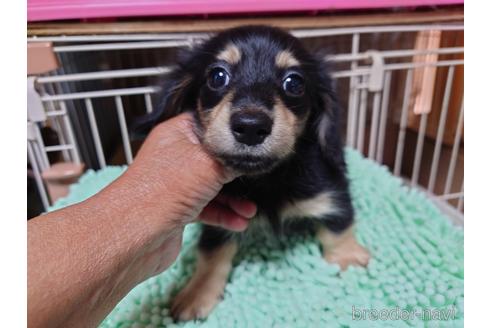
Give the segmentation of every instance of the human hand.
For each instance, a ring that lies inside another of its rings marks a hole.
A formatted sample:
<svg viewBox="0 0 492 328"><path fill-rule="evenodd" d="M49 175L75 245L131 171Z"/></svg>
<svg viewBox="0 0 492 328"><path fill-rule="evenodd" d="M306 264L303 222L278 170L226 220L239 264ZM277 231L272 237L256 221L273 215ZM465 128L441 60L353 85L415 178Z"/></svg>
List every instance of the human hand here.
<svg viewBox="0 0 492 328"><path fill-rule="evenodd" d="M240 231L246 229L248 220L256 213L256 206L248 200L233 199L224 195L217 196L223 185L238 176L233 172L229 171L204 151L193 131L193 120L190 114L183 114L157 126L152 132L144 143L135 160L123 177L121 183L126 185L126 189L131 191L132 197L138 197L144 205L143 211L148 214L152 208L157 211L164 210L173 214L173 222L181 225L194 221L198 216L207 224L221 226L229 230ZM165 200L170 200L173 204L167 204ZM162 217L167 217L166 213L162 213Z"/></svg>
<svg viewBox="0 0 492 328"><path fill-rule="evenodd" d="M246 228L248 221L256 212L256 206L249 202L218 195L223 185L237 177L206 153L193 132L191 115L183 114L157 126L144 143L134 162L121 177L97 194L82 202L32 219L28 224L28 264L29 326L34 325L41 327L96 327L101 321L128 292L140 282L163 271L174 261L179 252L184 226L200 217L206 223L238 231Z"/></svg>
<svg viewBox="0 0 492 328"><path fill-rule="evenodd" d="M234 231L242 231L246 229L248 224L249 219L253 217L256 213L256 205L250 201L232 198L225 195L219 194L216 198L209 203L202 211L198 217L205 223L210 225L219 226L226 229Z"/></svg>
<svg viewBox="0 0 492 328"><path fill-rule="evenodd" d="M139 268L154 267L151 271L141 273L143 278L159 273L173 262L179 252L182 232L185 225L200 219L207 224L218 226L235 231L241 231L247 228L248 219L256 214L256 205L246 200L235 199L219 194L224 184L234 179L238 175L229 171L205 151L193 131L193 120L190 114L182 114L155 127L142 146L133 163L124 174L97 197L106 199L100 202L117 207L127 222L134 222L127 227L131 230L133 240L148 240L146 251L152 253L152 265ZM141 237L136 237L137 225L146 227Z"/></svg>

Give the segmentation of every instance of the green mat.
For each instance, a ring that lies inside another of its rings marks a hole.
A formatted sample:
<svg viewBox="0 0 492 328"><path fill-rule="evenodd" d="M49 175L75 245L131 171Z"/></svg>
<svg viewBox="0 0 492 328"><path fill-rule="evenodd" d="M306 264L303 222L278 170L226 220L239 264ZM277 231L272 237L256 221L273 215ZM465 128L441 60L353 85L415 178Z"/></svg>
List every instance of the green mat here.
<svg viewBox="0 0 492 328"><path fill-rule="evenodd" d="M248 247L239 252L223 300L213 311L207 320L173 324L168 308L170 300L191 276L194 266L194 249L200 228L197 224L186 227L183 247L176 263L165 272L142 283L129 293L103 322L100 327L336 327L463 327L464 271L463 230L454 226L421 192L403 186L401 180L392 176L386 168L364 158L352 149L346 151L357 222L357 237L373 254L368 268L350 268L344 272L339 272L338 267L327 263L322 259L319 245L313 236L298 236L278 241L268 241L259 237ZM70 195L56 203L53 209L80 201L95 193L123 172L124 167L109 167L98 172L88 171L71 189Z"/></svg>

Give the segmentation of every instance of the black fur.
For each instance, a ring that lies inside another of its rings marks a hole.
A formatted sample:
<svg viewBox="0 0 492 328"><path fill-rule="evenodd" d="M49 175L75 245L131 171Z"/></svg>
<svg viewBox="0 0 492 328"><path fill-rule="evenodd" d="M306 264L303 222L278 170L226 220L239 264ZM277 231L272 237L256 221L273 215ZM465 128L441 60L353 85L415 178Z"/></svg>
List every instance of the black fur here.
<svg viewBox="0 0 492 328"><path fill-rule="evenodd" d="M325 63L305 50L299 40L287 33L275 28L260 26L246 26L225 31L194 49L181 56L176 69L172 72L163 88L164 92L162 104L149 116L140 121L137 132L145 133L157 123L185 111L195 111L200 98L205 108L210 108L220 102L226 92L212 92L205 87L207 70L216 61L215 57L218 52L232 42L241 48L243 58L255 58L255 60L242 60L234 70L239 73L232 76L235 92L232 102L236 107L245 103L268 108L272 107L272 93L279 94L284 104L299 118L307 116L307 122L304 131L297 139L294 154L279 161L274 168L266 173L243 176L224 186L223 192L229 195L254 201L257 205L261 216L267 217L275 231L280 231L282 226L279 216L279 209L290 201L308 199L324 191L330 191L339 210L336 215L324 217L308 218L310 223L314 222L325 226L333 232L340 232L348 228L353 222L353 213L339 128L339 106L332 80ZM304 97L292 98L277 91L282 78L272 65L272 60L278 52L288 48L301 63L299 68L305 77L306 91ZM214 227L204 227L199 247L204 250L214 249L236 235ZM240 157L229 158L225 154L221 160L227 165L234 166L234 161L248 160ZM276 158L269 158L262 164L269 166ZM197 116L197 125L203 128Z"/></svg>

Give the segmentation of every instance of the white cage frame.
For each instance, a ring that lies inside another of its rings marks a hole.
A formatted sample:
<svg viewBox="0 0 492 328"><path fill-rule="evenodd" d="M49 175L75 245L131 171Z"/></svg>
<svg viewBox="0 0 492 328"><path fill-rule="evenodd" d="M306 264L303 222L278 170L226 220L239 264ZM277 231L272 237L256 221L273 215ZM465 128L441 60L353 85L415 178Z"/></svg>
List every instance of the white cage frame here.
<svg viewBox="0 0 492 328"><path fill-rule="evenodd" d="M407 71L404 85L404 95L393 175L400 176L405 142L409 105L408 101L414 69L426 66L449 67L428 184L419 187L417 183L421 166L422 153L428 114L423 114L420 121L412 174L408 183L425 191L432 200L460 223L463 219L462 213L464 198L463 182L460 191L452 192L451 184L456 168L464 117L464 107L462 102L443 193L435 195L434 190L446 119L455 67L464 64L464 60L438 60L431 62L413 62L412 58L417 55L464 54L464 47L439 48L422 51L411 49L359 52L360 39L363 34L430 31L464 31L462 23L377 26L324 29L307 29L290 31L297 37L304 38L350 35L352 41L350 53L336 55L325 59L350 64L350 69L333 72L334 79L349 79L349 90L346 145L362 151L364 144L368 119L370 124L368 157L382 164L385 139L389 94L392 75L395 71ZM44 120L52 120L54 127L60 135L61 145L44 146L39 129L40 120L28 121L28 155L43 204L47 208L50 202L40 173L50 166L47 153L61 150L64 160L80 163L81 159L66 107L66 102L77 99L84 100L97 155L100 166L105 168L106 164L92 101L97 98L112 98L115 104L126 162L131 165L134 155L131 148L122 97L133 96L144 97L147 112L153 111L151 95L159 91L158 87L150 85L128 88L115 88L86 92L64 93L59 85L66 82L157 76L166 74L171 67L153 67L121 69L72 74L61 74L38 76L35 81L41 90L40 96L45 112ZM53 42L55 53L98 51L122 51L130 49L170 48L191 46L196 42L208 37L208 33L164 33L155 34L93 35L38 37L29 37L27 42ZM369 118L367 99L372 92L372 111ZM398 63L386 63L390 58L409 59ZM453 208L445 201L458 199L457 205ZM368 60L370 64L359 64L363 60Z"/></svg>

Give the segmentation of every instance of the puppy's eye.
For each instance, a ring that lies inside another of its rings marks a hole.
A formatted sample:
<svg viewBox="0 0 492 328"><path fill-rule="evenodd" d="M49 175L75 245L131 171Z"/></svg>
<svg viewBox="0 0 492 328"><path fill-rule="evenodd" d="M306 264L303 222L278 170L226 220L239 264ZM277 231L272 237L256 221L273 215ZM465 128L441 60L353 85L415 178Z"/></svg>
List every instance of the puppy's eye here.
<svg viewBox="0 0 492 328"><path fill-rule="evenodd" d="M229 75L225 69L221 67L216 67L210 71L207 82L209 87L214 90L217 90L222 88L228 85L229 83L230 77Z"/></svg>
<svg viewBox="0 0 492 328"><path fill-rule="evenodd" d="M298 97L303 95L305 90L305 86L303 77L297 73L291 73L285 77L283 81L283 86L282 84L283 89L288 96Z"/></svg>

